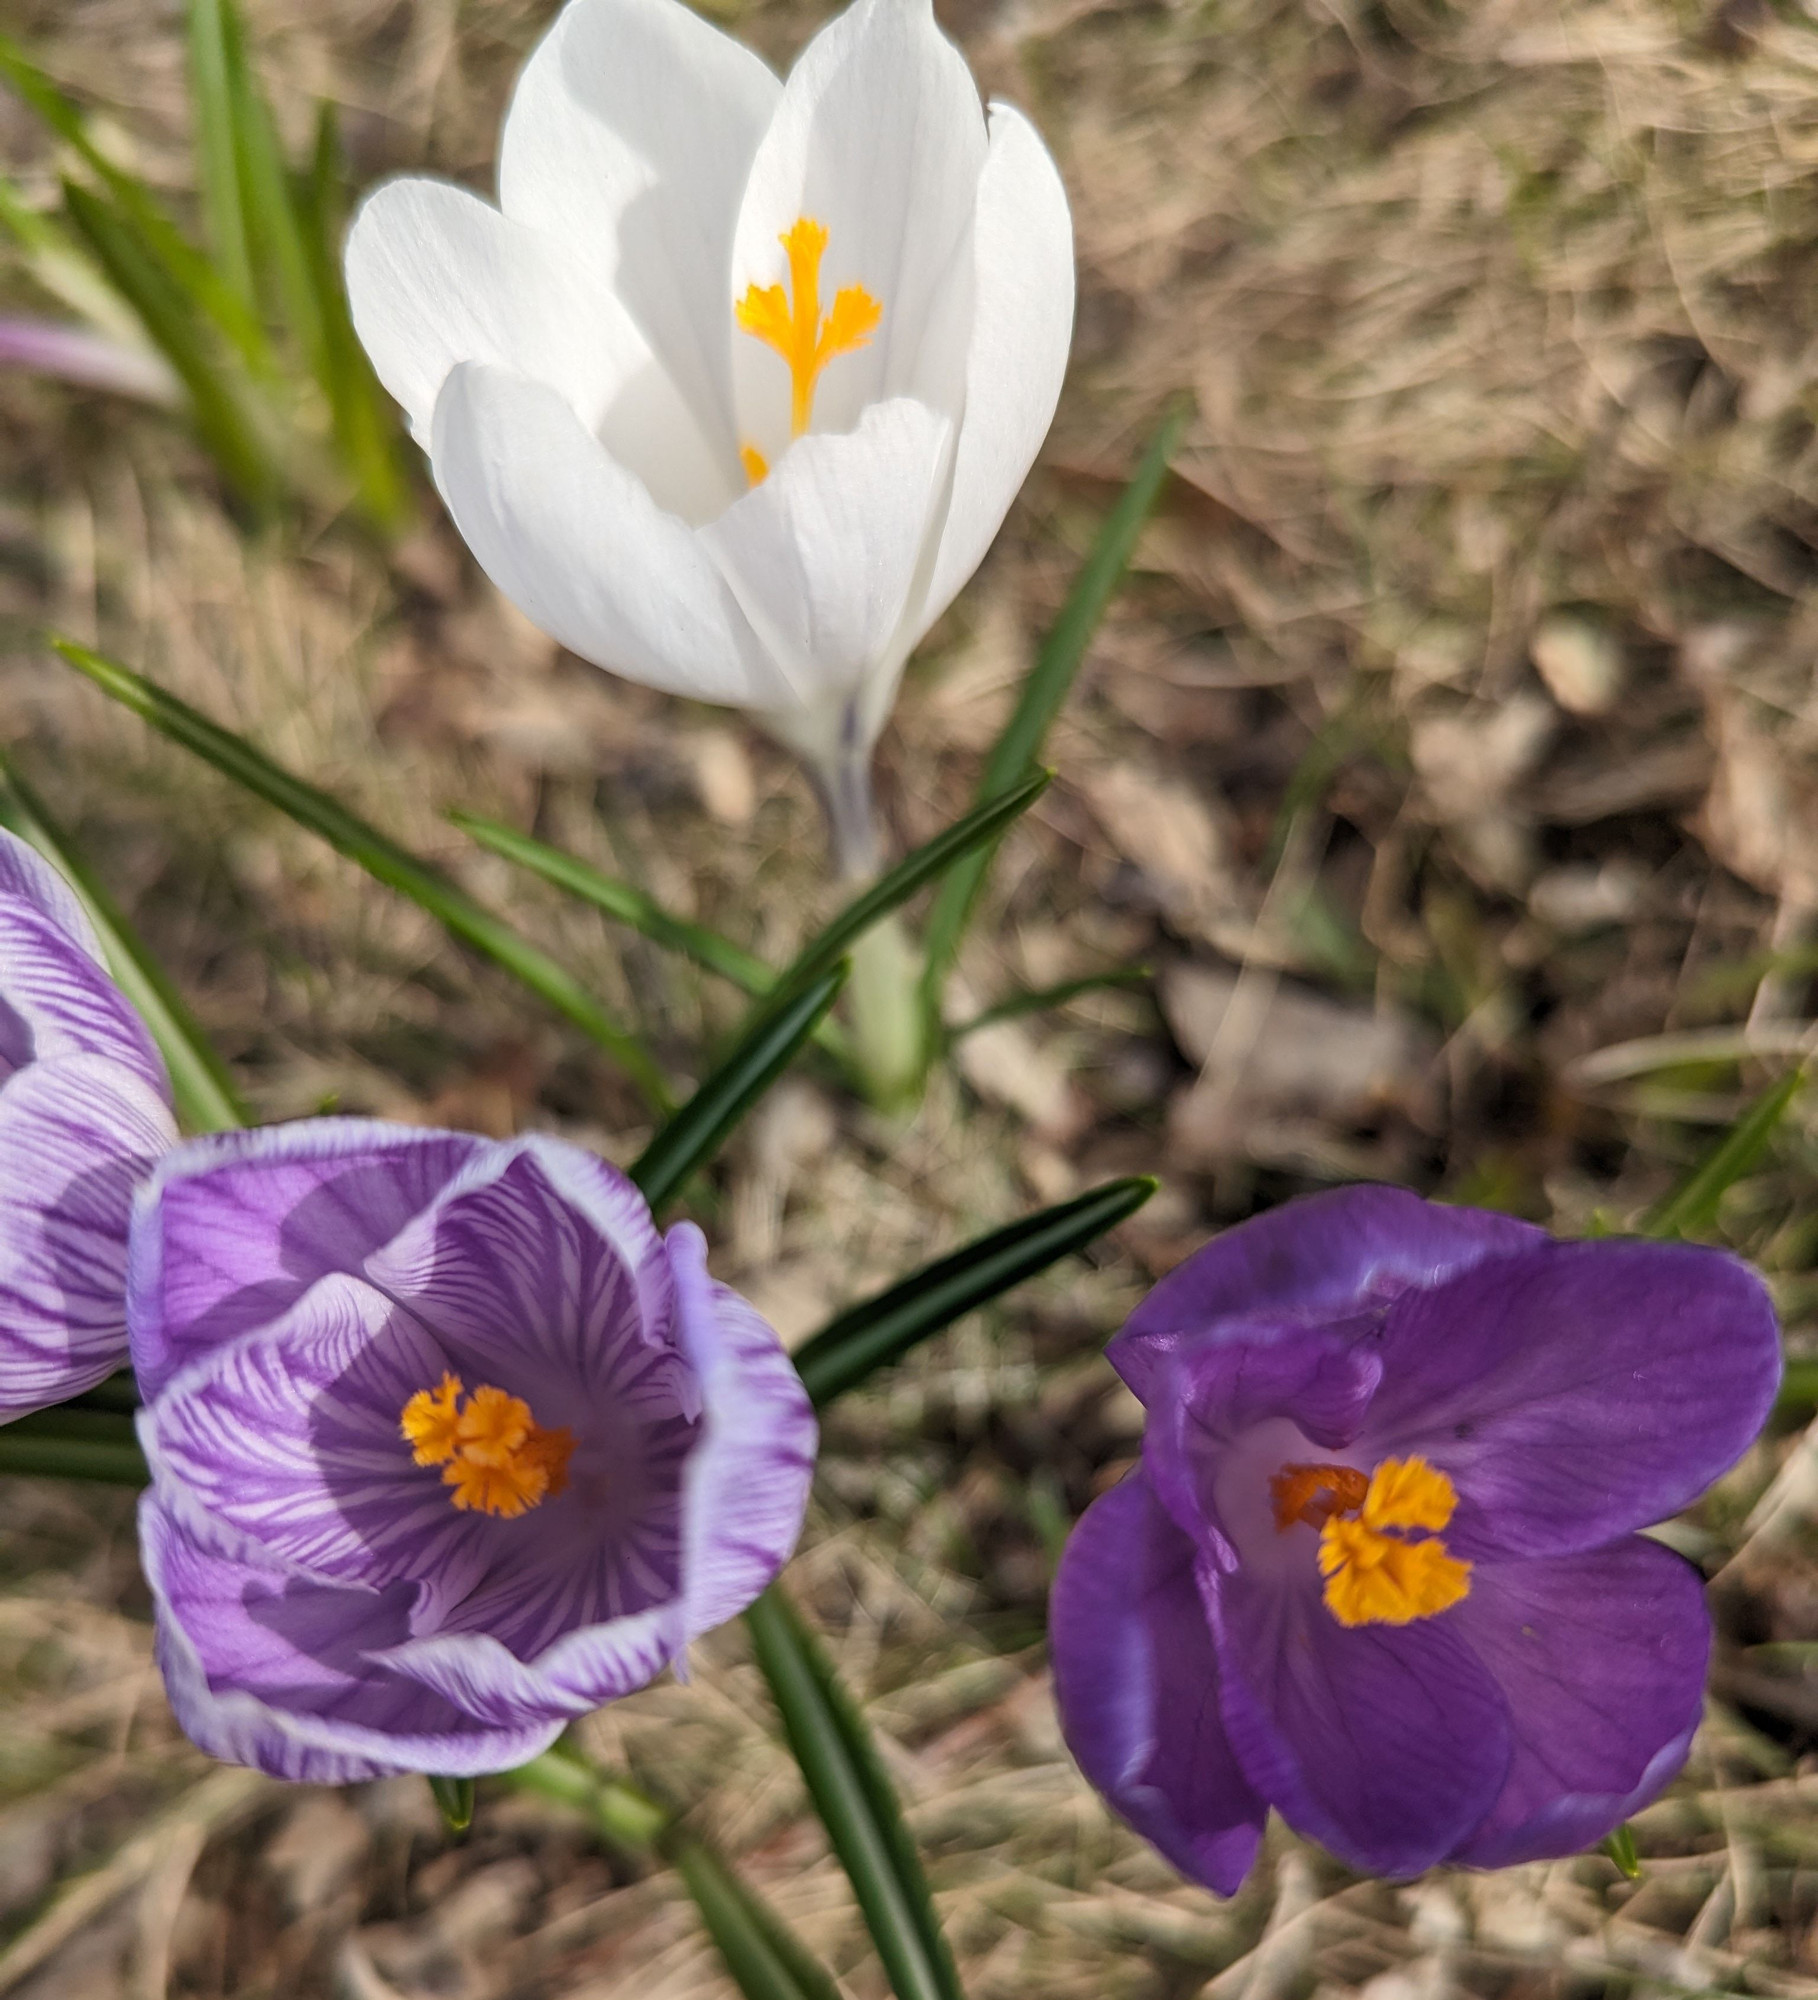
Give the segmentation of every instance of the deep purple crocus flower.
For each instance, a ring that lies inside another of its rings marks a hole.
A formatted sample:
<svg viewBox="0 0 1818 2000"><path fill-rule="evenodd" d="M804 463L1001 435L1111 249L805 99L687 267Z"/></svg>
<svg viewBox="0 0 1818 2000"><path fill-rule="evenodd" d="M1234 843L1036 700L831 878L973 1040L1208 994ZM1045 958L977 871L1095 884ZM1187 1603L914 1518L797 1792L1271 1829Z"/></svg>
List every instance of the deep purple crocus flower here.
<svg viewBox="0 0 1818 2000"><path fill-rule="evenodd" d="M503 1768L541 1751L572 1718L646 1683L701 1633L739 1612L777 1573L800 1533L816 1434L805 1391L773 1332L742 1299L708 1277L700 1232L681 1223L661 1237L632 1183L592 1154L541 1136L509 1142L329 1118L189 1142L166 1160L141 1194L133 1223L128 1312L152 1487L142 1503L140 1544L157 1611L159 1659L178 1720L206 1751L290 1779L339 1782L407 1769L459 1776Z"/></svg>
<svg viewBox="0 0 1818 2000"><path fill-rule="evenodd" d="M76 1395L126 1363L124 1291L128 1225L134 1189L176 1138L164 1068L143 1026L106 971L100 947L73 892L58 873L21 840L0 831L0 1422Z"/></svg>
<svg viewBox="0 0 1818 2000"><path fill-rule="evenodd" d="M1110 1359L1148 1410L1141 1467L1090 1507L1065 1550L1050 1609L1055 1685L1067 1738L1083 1770L1119 1812L1188 1876L1231 1894L1253 1862L1268 1807L1358 1871L1402 1878L1441 1862L1488 1868L1584 1849L1657 1794L1684 1763L1700 1714L1711 1632L1698 1572L1637 1530L1680 1511L1741 1454L1766 1418L1778 1381L1781 1349L1766 1289L1743 1264L1709 1249L1631 1241L1561 1242L1503 1215L1431 1204L1401 1190L1361 1186L1294 1202L1221 1235L1161 1282L1113 1342Z"/></svg>

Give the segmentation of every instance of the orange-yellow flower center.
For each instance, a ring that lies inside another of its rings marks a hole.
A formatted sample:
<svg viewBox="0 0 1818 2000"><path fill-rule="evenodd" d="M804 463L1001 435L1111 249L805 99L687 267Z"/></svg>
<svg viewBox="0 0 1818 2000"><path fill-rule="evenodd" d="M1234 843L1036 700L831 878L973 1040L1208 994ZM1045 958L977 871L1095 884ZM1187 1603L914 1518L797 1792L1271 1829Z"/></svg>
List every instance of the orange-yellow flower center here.
<svg viewBox="0 0 1818 2000"><path fill-rule="evenodd" d="M1444 1529L1457 1506L1456 1489L1445 1474L1417 1457L1383 1460L1368 1477L1356 1468L1330 1464L1288 1464L1270 1481L1278 1531L1303 1523L1320 1529L1318 1559L1327 1607L1342 1625L1405 1624L1442 1612L1468 1595L1471 1563L1451 1556L1437 1534L1410 1540L1407 1531Z"/></svg>
<svg viewBox="0 0 1818 2000"><path fill-rule="evenodd" d="M407 1400L400 1414L400 1430L418 1466L443 1466L442 1479L456 1508L515 1518L563 1490L574 1442L570 1429L538 1427L526 1402L493 1385L479 1385L462 1405L463 1383L447 1372L437 1387L420 1390Z"/></svg>
<svg viewBox="0 0 1818 2000"><path fill-rule="evenodd" d="M864 347L881 320L882 305L859 284L840 287L824 317L820 301L820 266L829 235L823 224L803 215L779 239L788 257L789 286L751 284L734 309L737 326L773 348L789 366L792 389L792 436L803 436L810 424L816 385L823 370L836 356ZM757 485L768 472L767 460L748 443L740 451L749 484Z"/></svg>

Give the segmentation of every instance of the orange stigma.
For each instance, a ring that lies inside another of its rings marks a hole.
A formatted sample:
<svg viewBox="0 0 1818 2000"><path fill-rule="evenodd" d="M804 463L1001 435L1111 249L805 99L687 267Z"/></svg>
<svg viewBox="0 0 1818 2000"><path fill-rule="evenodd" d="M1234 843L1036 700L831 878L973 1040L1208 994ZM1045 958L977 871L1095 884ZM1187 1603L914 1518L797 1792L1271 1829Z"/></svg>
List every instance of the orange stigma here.
<svg viewBox="0 0 1818 2000"><path fill-rule="evenodd" d="M804 215L779 237L789 260L789 286L751 284L734 309L737 326L772 347L789 366L792 386L792 437L808 431L818 377L833 357L865 347L882 318L882 305L860 285L841 287L823 319L818 275L829 235L824 225ZM740 448L749 483L756 485L769 467L753 446Z"/></svg>
<svg viewBox="0 0 1818 2000"><path fill-rule="evenodd" d="M400 1414L400 1431L419 1466L441 1465L454 1507L515 1519L563 1490L575 1439L568 1428L545 1429L537 1425L526 1402L493 1385L480 1385L460 1408L463 1386L459 1378L446 1372L437 1388L420 1390L407 1400Z"/></svg>
<svg viewBox="0 0 1818 2000"><path fill-rule="evenodd" d="M1270 1482L1279 1532L1303 1523L1320 1529L1318 1560L1326 1605L1341 1625L1406 1624L1442 1612L1468 1595L1471 1563L1452 1557L1436 1535L1410 1540L1405 1531L1443 1529L1458 1504L1452 1480L1419 1457L1383 1460L1368 1477L1356 1468L1330 1464L1286 1465Z"/></svg>

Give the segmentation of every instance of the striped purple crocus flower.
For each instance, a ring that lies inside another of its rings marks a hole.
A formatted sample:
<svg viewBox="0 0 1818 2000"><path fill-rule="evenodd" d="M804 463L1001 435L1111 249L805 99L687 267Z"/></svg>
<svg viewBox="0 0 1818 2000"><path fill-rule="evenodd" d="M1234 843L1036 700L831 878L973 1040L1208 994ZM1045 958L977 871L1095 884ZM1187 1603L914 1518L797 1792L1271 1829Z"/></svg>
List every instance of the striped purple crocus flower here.
<svg viewBox="0 0 1818 2000"><path fill-rule="evenodd" d="M805 1392L773 1332L743 1300L707 1275L702 1235L687 1223L660 1234L633 1184L595 1156L544 1136L498 1141L349 1119L325 1119L192 1141L169 1156L140 1193L132 1233L128 1316L152 1486L141 1506L141 1548L156 1607L159 1658L178 1720L206 1751L287 1779L338 1782L404 1770L459 1776L504 1768L545 1748L572 1718L643 1685L767 1586L793 1549L803 1518L817 1433Z"/></svg>
<svg viewBox="0 0 1818 2000"><path fill-rule="evenodd" d="M128 1228L134 1191L176 1139L165 1069L142 1024L107 972L99 943L73 892L58 873L23 841L0 831L0 1422L79 1394L125 1363L128 1354L124 1304Z"/></svg>
<svg viewBox="0 0 1818 2000"><path fill-rule="evenodd" d="M1356 1187L1294 1202L1224 1233L1163 1280L1112 1343L1109 1357L1148 1411L1140 1466L1085 1513L1062 1556L1049 1618L1057 1696L1067 1737L1083 1770L1119 1812L1188 1875L1229 1895L1252 1866L1269 1808L1360 1872L1406 1877L1440 1862L1483 1868L1568 1854L1589 1846L1654 1797L1685 1762L1700 1715L1712 1631L1698 1571L1640 1530L1685 1508L1746 1449L1769 1412L1781 1368L1776 1320L1762 1281L1734 1257L1694 1246L1617 1240L1564 1243L1507 1216L1426 1202L1397 1188Z"/></svg>

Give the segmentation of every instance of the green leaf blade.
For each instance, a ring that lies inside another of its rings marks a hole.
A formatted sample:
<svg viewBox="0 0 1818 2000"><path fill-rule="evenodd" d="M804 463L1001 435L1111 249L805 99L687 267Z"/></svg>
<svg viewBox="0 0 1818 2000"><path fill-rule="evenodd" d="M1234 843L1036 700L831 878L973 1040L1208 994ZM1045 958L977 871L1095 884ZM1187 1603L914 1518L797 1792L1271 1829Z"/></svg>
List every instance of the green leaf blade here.
<svg viewBox="0 0 1818 2000"><path fill-rule="evenodd" d="M786 1598L772 1585L744 1615L755 1653L810 1795L853 1890L898 2000L963 2000L953 1959L937 1918L917 1851L904 1825L895 1793L865 1726L820 1649Z"/></svg>
<svg viewBox="0 0 1818 2000"><path fill-rule="evenodd" d="M291 774L242 737L227 731L141 675L74 641L55 640L56 651L109 695L168 737L326 841L382 883L418 904L457 938L507 970L595 1041L658 1109L667 1109L667 1086L649 1053L566 970L459 888L451 879L349 811L333 796Z"/></svg>
<svg viewBox="0 0 1818 2000"><path fill-rule="evenodd" d="M190 1131L202 1133L233 1129L252 1122L230 1074L169 979L61 829L4 756L0 754L0 823L35 847L64 876L79 897L103 947L116 982L147 1027L165 1061L178 1114Z"/></svg>
<svg viewBox="0 0 1818 2000"><path fill-rule="evenodd" d="M754 997L767 995L776 984L775 975L763 961L720 934L673 915L637 886L606 874L580 858L484 816L455 810L447 818L479 845L626 924L654 942L715 973Z"/></svg>
<svg viewBox="0 0 1818 2000"><path fill-rule="evenodd" d="M1640 1233L1652 1239L1670 1239L1707 1232L1714 1225L1723 1194L1759 1164L1806 1079L1803 1069L1795 1067L1755 1100L1706 1156L1641 1220Z"/></svg>
<svg viewBox="0 0 1818 2000"><path fill-rule="evenodd" d="M1019 781L1035 758L1079 671L1092 638L1127 569L1142 528L1159 497L1171 459L1192 414L1191 404L1182 399L1169 407L1129 483L1107 517L1055 623L1041 647L1012 714L991 752L976 795L981 805ZM927 927L921 1001L930 1050L939 1047L945 983L992 859L988 848L956 865L943 884Z"/></svg>
<svg viewBox="0 0 1818 2000"><path fill-rule="evenodd" d="M1111 1181L1081 1196L983 1236L838 1315L794 1353L795 1364L815 1406L821 1409L879 1368L897 1360L918 1343L1088 1243L1136 1212L1153 1194L1158 1182L1144 1176Z"/></svg>
<svg viewBox="0 0 1818 2000"><path fill-rule="evenodd" d="M188 55L199 190L213 258L224 282L239 296L250 314L257 306L243 201L224 14L226 0L188 0Z"/></svg>
<svg viewBox="0 0 1818 2000"><path fill-rule="evenodd" d="M651 1141L628 1172L654 1210L661 1211L697 1169L708 1162L728 1134L810 1040L838 996L847 975L843 960L799 993L784 996L754 1017L727 1057Z"/></svg>

